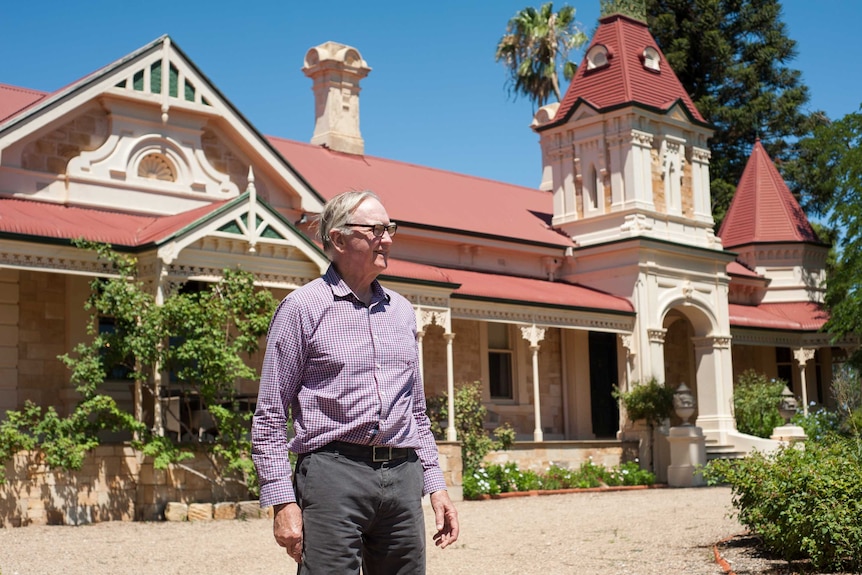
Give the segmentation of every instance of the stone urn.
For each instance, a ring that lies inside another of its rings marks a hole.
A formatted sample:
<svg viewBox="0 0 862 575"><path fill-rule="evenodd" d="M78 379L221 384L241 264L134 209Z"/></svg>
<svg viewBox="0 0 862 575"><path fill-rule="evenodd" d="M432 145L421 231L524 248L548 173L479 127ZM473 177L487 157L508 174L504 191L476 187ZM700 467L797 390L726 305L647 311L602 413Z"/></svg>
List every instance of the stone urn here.
<svg viewBox="0 0 862 575"><path fill-rule="evenodd" d="M797 413L798 405L797 401L793 394L786 385L782 392L779 407L779 411L785 422L789 423L790 419Z"/></svg>
<svg viewBox="0 0 862 575"><path fill-rule="evenodd" d="M687 426L693 425L689 421L696 409L696 404L694 396L688 386L682 381L673 395L673 405L675 413L682 421L682 425Z"/></svg>

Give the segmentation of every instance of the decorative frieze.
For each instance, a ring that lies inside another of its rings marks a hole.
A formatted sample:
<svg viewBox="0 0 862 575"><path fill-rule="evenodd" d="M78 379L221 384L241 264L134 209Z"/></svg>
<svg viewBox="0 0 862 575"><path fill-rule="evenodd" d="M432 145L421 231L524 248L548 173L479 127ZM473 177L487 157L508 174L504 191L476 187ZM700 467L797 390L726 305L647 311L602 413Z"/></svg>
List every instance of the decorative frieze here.
<svg viewBox="0 0 862 575"><path fill-rule="evenodd" d="M504 321L508 323L539 324L549 327L556 327L611 332L631 332L634 325L634 317L593 314L560 309L555 312L541 309L512 306L487 306L477 302L452 299L452 318L457 319L486 320Z"/></svg>

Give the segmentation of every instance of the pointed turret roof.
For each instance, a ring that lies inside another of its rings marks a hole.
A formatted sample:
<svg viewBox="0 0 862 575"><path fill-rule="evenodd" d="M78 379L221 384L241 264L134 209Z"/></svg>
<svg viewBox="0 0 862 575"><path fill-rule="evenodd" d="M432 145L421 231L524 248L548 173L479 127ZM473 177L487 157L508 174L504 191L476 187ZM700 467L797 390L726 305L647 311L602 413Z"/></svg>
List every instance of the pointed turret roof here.
<svg viewBox="0 0 862 575"><path fill-rule="evenodd" d="M625 105L637 105L666 112L679 103L694 123L707 125L655 42L645 22L620 14L613 14L599 19L600 24L586 53L567 91L553 120L537 129L542 130L564 123L581 103L586 103L600 112ZM597 65L593 55L601 51L601 64Z"/></svg>
<svg viewBox="0 0 862 575"><path fill-rule="evenodd" d="M821 243L799 204L793 196L759 139L755 143L725 218L718 233L725 248L729 248L757 243L784 242L806 242Z"/></svg>

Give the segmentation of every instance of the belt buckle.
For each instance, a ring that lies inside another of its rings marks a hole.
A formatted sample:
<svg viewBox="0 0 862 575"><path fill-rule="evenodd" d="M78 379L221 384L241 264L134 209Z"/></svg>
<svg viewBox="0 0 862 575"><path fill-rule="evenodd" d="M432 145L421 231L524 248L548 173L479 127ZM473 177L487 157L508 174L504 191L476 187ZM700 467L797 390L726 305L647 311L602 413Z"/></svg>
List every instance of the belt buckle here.
<svg viewBox="0 0 862 575"><path fill-rule="evenodd" d="M392 460L392 446L372 446L372 462L384 462Z"/></svg>

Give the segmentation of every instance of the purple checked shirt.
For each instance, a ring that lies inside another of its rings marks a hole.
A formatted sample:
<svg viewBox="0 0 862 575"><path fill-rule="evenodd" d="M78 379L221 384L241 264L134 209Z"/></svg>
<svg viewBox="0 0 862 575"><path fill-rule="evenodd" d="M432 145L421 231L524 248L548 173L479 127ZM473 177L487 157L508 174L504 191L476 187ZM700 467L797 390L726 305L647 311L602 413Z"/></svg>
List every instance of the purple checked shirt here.
<svg viewBox="0 0 862 575"><path fill-rule="evenodd" d="M260 481L260 503L262 507L295 501L288 452L307 453L336 440L360 444L415 448L424 470L423 495L446 488L439 465L437 449L426 413L426 403L420 375L414 310L406 299L374 282L371 304L366 307L353 293L332 265L324 275L288 295L279 305L270 325L257 405L252 428L253 457ZM288 408L292 410L295 436L288 442L286 425Z"/></svg>

